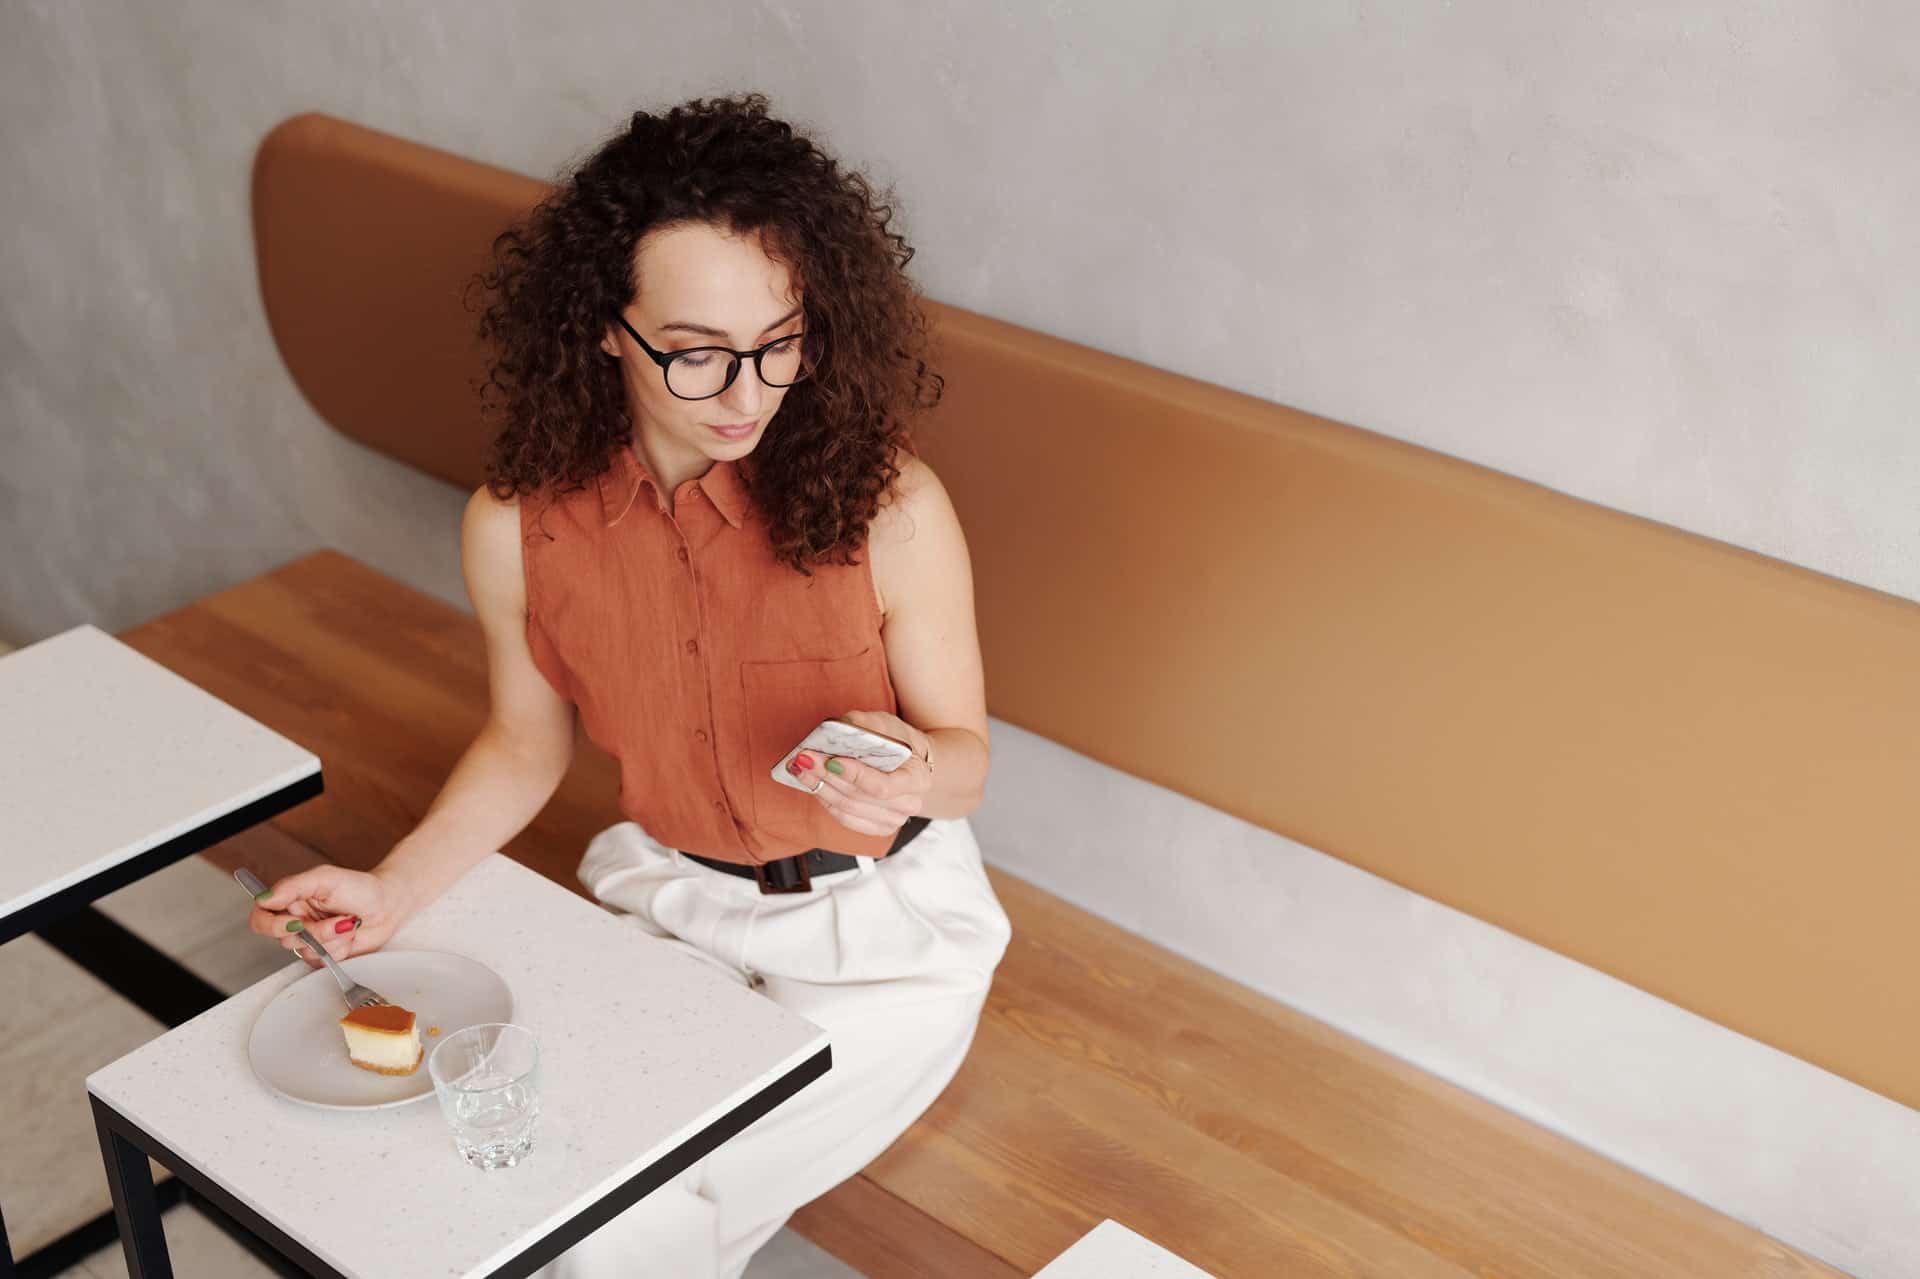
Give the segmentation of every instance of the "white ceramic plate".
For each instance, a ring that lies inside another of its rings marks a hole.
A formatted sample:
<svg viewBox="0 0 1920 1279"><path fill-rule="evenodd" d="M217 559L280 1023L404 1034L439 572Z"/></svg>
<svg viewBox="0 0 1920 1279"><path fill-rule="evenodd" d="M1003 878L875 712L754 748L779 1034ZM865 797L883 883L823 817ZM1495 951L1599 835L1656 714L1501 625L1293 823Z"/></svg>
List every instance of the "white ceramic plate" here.
<svg viewBox="0 0 1920 1279"><path fill-rule="evenodd" d="M425 1059L411 1076L386 1076L351 1065L339 1021L346 1011L336 980L323 967L299 979L272 1000L256 1020L247 1050L254 1073L270 1090L291 1101L334 1109L372 1109L401 1105L432 1094L432 1083ZM505 982L489 968L464 956L427 950L382 950L342 961L349 976L416 1014L426 1053L455 1031L471 1025L512 1020L513 998ZM428 1035L429 1027L439 1027L440 1035Z"/></svg>

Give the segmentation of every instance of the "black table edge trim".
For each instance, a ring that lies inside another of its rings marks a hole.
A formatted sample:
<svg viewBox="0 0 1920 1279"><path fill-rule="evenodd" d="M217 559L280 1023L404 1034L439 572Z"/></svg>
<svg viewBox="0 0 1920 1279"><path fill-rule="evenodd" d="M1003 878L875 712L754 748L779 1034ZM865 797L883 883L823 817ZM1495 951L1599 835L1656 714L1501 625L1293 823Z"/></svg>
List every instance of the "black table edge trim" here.
<svg viewBox="0 0 1920 1279"><path fill-rule="evenodd" d="M598 1200L515 1257L487 1274L486 1279L524 1279L726 1142L831 1069L831 1048L829 1044L761 1091L680 1144L675 1149Z"/></svg>
<svg viewBox="0 0 1920 1279"><path fill-rule="evenodd" d="M311 774L166 841L127 860L28 905L0 920L0 944L64 918L95 900L271 818L324 792L323 773L317 770Z"/></svg>

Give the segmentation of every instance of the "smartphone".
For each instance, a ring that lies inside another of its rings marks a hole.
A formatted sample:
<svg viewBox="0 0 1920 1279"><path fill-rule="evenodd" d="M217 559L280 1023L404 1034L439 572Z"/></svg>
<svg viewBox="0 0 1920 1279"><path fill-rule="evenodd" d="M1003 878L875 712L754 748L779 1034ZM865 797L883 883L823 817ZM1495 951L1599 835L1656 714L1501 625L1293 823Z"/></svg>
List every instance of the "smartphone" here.
<svg viewBox="0 0 1920 1279"><path fill-rule="evenodd" d="M787 767L795 757L804 751L823 757L834 756L854 759L881 772L892 772L912 756L909 747L899 741L840 720L829 719L822 722L776 764L770 773L774 781L805 792L813 789L788 772Z"/></svg>

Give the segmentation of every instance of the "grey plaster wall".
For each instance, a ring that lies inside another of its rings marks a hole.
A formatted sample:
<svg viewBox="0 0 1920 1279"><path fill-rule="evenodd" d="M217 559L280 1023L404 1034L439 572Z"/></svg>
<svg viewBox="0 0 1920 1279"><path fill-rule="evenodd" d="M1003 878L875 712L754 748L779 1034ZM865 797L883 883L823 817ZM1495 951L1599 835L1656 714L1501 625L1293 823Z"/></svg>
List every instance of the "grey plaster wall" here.
<svg viewBox="0 0 1920 1279"><path fill-rule="evenodd" d="M295 393L269 342L253 275L245 189L252 148L277 120L314 108L545 177L637 106L752 85L899 189L934 297L1419 442L1600 501L1909 597L1920 597L1917 246L1907 229L1920 202L1920 93L1913 70L1920 11L1886 0L1848 5L1409 3L773 3L696 6L649 3L112 3L78 0L0 6L0 144L7 162L0 245L0 634L31 640L83 620L117 629L326 543L458 603L457 496L333 435Z"/></svg>

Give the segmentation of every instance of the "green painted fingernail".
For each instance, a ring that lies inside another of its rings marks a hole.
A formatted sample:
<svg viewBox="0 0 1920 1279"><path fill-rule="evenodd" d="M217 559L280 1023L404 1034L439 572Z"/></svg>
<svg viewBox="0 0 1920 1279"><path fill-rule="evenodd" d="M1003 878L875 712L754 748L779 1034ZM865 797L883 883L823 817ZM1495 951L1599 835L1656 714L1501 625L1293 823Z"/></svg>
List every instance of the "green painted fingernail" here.
<svg viewBox="0 0 1920 1279"><path fill-rule="evenodd" d="M286 931L290 932L298 932L303 930L304 926L303 922L299 919L289 920L286 926Z"/></svg>
<svg viewBox="0 0 1920 1279"><path fill-rule="evenodd" d="M836 775L840 775L844 774L845 770L841 763L835 759L829 759L825 766L828 771Z"/></svg>
<svg viewBox="0 0 1920 1279"><path fill-rule="evenodd" d="M257 902L264 902L273 896L273 892L270 888L255 895L254 900Z"/></svg>

